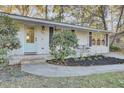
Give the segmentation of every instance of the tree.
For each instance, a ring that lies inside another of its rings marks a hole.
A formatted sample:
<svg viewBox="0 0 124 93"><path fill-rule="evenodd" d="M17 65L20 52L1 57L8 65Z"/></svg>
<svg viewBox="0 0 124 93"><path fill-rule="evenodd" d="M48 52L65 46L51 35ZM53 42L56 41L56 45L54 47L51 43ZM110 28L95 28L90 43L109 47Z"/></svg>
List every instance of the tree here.
<svg viewBox="0 0 124 93"><path fill-rule="evenodd" d="M75 51L73 48L75 48L78 44L78 40L75 34L76 33L74 33L70 31L61 31L63 32L59 31L61 32L55 32L52 39L52 44L50 46L51 53L55 58L57 60L61 60L59 61L64 62L64 59L69 56L71 55L75 55L76 52Z"/></svg>
<svg viewBox="0 0 124 93"><path fill-rule="evenodd" d="M72 6L66 5L57 5L53 6L52 14L53 12L54 16L52 19L55 21L60 22L68 22L66 20L66 16L67 18L69 13L70 15L71 7Z"/></svg>
<svg viewBox="0 0 124 93"><path fill-rule="evenodd" d="M31 8L37 12L35 13L34 13L33 17L36 17L45 19L49 19L49 6L48 5L42 6L44 5L33 5L32 7L34 8Z"/></svg>
<svg viewBox="0 0 124 93"><path fill-rule="evenodd" d="M45 8L45 19L48 19L48 5L46 5Z"/></svg>
<svg viewBox="0 0 124 93"><path fill-rule="evenodd" d="M43 13L45 13L45 9L43 5L8 5L4 6L1 6L1 9L0 10L4 12L11 13L19 14L25 16L32 16L30 17L34 16L38 16L40 17L44 16Z"/></svg>
<svg viewBox="0 0 124 93"><path fill-rule="evenodd" d="M63 15L64 11L64 6L62 5L55 5L53 8L53 12L55 15L56 16L52 19L58 22L62 22L63 21L64 13Z"/></svg>
<svg viewBox="0 0 124 93"><path fill-rule="evenodd" d="M124 6L121 6L120 13L117 24L116 29L116 31L114 32L116 32L114 36L110 45L111 46L112 46L116 38L118 30L119 30L120 26L120 25L124 11Z"/></svg>
<svg viewBox="0 0 124 93"><path fill-rule="evenodd" d="M0 63L3 62L5 62L7 58L7 53L11 50L16 49L20 47L20 43L17 37L16 37L18 29L13 20L7 16L3 15L0 15Z"/></svg>
<svg viewBox="0 0 124 93"><path fill-rule="evenodd" d="M91 7L93 6L85 6L79 5L81 6L73 6L69 7L71 8L70 14L71 12L72 17L76 18L75 19L75 23L74 21L75 24L85 25L87 22L89 25L91 18L92 20L91 16L92 18L91 14L92 8Z"/></svg>
<svg viewBox="0 0 124 93"><path fill-rule="evenodd" d="M98 7L98 10L99 16L101 19L103 24L104 30L107 30L107 26L105 18L106 19L105 13L106 15L106 6L102 5Z"/></svg>
<svg viewBox="0 0 124 93"><path fill-rule="evenodd" d="M5 6L2 6L4 7L0 9L4 12L10 13L14 13L20 14L26 16L30 15L31 10L32 12L31 6L27 5L9 5ZM17 12L15 12L15 11L16 11Z"/></svg>

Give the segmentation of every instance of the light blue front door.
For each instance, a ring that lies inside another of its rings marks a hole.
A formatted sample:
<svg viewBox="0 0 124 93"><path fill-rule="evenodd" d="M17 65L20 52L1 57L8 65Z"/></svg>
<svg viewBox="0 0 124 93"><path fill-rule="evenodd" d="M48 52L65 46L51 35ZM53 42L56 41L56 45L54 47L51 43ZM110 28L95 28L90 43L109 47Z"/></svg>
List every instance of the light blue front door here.
<svg viewBox="0 0 124 93"><path fill-rule="evenodd" d="M25 38L25 47L24 52L27 53L31 53L36 52L36 47L35 36L35 32L33 27L29 27L31 28L27 28Z"/></svg>

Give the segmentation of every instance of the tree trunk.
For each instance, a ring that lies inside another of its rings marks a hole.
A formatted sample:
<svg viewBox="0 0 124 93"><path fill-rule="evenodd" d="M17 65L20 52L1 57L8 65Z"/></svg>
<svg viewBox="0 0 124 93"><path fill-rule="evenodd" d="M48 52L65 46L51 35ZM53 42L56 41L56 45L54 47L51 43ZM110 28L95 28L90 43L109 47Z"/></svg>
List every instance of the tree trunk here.
<svg viewBox="0 0 124 93"><path fill-rule="evenodd" d="M118 30L120 26L120 22L124 11L124 6L121 7L121 11L117 25L116 32L110 45L111 46L112 46L116 38Z"/></svg>
<svg viewBox="0 0 124 93"><path fill-rule="evenodd" d="M45 8L45 19L48 19L48 5L46 5Z"/></svg>
<svg viewBox="0 0 124 93"><path fill-rule="evenodd" d="M101 14L102 14L101 18L104 26L104 30L107 30L106 22L105 17L105 6L102 5L100 6L101 10Z"/></svg>
<svg viewBox="0 0 124 93"><path fill-rule="evenodd" d="M60 7L61 11L60 9L60 22L63 22L64 16L64 6L62 4Z"/></svg>

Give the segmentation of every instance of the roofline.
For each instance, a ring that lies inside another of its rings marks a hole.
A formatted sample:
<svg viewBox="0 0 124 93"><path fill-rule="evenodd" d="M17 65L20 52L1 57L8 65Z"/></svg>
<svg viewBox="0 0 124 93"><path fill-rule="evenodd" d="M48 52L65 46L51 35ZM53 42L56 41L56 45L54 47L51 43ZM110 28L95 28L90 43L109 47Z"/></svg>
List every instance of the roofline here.
<svg viewBox="0 0 124 93"><path fill-rule="evenodd" d="M79 25L74 25L65 23L55 22L48 20L37 18L36 18L25 16L15 14L11 14L3 12L0 12L0 13L10 17L11 18L16 20L20 20L25 21L34 22L42 24L50 25L54 26L65 27L69 28L78 29L89 30L93 32L105 32L110 33L113 31L107 30L96 29L92 28L86 27Z"/></svg>

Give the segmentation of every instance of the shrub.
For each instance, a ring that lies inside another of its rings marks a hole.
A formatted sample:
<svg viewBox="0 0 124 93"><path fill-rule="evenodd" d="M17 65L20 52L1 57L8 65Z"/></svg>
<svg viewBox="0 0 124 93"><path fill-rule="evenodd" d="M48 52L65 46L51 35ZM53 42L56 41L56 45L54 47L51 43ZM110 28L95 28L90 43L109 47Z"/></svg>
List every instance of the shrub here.
<svg viewBox="0 0 124 93"><path fill-rule="evenodd" d="M16 37L18 29L13 20L7 16L3 15L0 15L0 63L5 63L3 62L7 61L7 53L11 50L16 49L20 47L20 43L17 37Z"/></svg>
<svg viewBox="0 0 124 93"><path fill-rule="evenodd" d="M76 46L77 48L78 42L78 40L74 32L68 31L59 31L61 32L56 32L53 34L52 43L50 46L51 53L50 51L51 55L53 55L56 60L61 60L59 61L64 62L64 59L69 56L77 54L76 53L74 49Z"/></svg>
<svg viewBox="0 0 124 93"><path fill-rule="evenodd" d="M3 49L0 49L0 63L5 63L3 62L8 59L6 59L7 54L7 50Z"/></svg>
<svg viewBox="0 0 124 93"><path fill-rule="evenodd" d="M110 46L110 51L115 52L116 51L120 51L120 48L119 47L112 45L114 46Z"/></svg>

